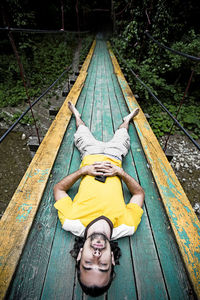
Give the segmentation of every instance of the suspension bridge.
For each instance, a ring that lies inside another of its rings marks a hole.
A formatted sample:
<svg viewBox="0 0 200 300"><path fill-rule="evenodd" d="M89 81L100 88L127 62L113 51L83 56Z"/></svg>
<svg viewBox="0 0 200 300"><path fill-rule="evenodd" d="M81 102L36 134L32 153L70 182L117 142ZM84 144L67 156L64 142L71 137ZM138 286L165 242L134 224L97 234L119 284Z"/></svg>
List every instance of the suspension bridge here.
<svg viewBox="0 0 200 300"><path fill-rule="evenodd" d="M122 121L123 117L139 105L127 83L109 43L97 36L80 71L79 76L47 133L20 183L1 220L0 235L0 299L84 299L90 299L83 294L77 280L74 261L69 252L73 247L74 237L71 233L63 231L57 217L57 213L54 207L53 186L65 176L78 169L81 162L79 154L73 144L73 136L75 132L75 120L71 115L67 105L68 100L73 102L81 113L82 118L97 139L105 141L109 140ZM134 120L129 129L131 140L131 148L123 163L125 171L138 180L145 191L146 196L142 221L137 231L133 236L120 239L118 243L122 251L120 265L115 267L116 277L106 295L98 299L191 299L196 296L200 296L200 224L189 201L145 117L140 108L140 113ZM72 198L77 193L78 183L69 191ZM127 188L123 186L126 203L131 198Z"/></svg>

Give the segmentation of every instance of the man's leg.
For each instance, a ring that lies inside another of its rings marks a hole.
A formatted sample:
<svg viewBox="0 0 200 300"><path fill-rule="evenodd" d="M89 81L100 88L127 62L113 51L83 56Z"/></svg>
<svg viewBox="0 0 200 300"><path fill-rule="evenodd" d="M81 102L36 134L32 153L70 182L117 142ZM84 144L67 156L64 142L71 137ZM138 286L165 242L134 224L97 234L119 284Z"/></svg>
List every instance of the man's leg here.
<svg viewBox="0 0 200 300"><path fill-rule="evenodd" d="M76 121L76 126L78 129L79 125L84 125L86 124L82 121L81 116L80 114L71 101L68 101L68 107L73 114L74 114Z"/></svg>
<svg viewBox="0 0 200 300"><path fill-rule="evenodd" d="M74 143L78 150L79 150L82 160L85 155L94 154L98 154L103 152L102 148L102 144L103 142L96 140L92 133L91 133L89 129L82 120L80 114L73 104L69 101L68 106L71 111L74 115L76 120L77 131L74 135Z"/></svg>
<svg viewBox="0 0 200 300"><path fill-rule="evenodd" d="M134 118L137 114L138 116L139 110L139 108L137 108L130 113L130 114L123 118L123 122L124 121L120 126L119 128L124 128L128 129L129 125L129 124L133 117Z"/></svg>
<svg viewBox="0 0 200 300"><path fill-rule="evenodd" d="M128 133L128 127L130 122L139 112L139 108L136 108L135 110L130 113L130 114L123 118L123 122L115 133L113 137L106 145L104 152L106 154L112 155L119 158L121 161L122 157L125 157L130 147L130 137Z"/></svg>

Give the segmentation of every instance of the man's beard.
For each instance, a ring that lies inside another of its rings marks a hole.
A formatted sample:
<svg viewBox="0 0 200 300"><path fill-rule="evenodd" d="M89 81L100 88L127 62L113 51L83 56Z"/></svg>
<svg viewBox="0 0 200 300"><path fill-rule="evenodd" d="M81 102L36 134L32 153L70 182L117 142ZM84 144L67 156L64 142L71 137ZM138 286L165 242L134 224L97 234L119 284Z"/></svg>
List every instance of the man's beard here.
<svg viewBox="0 0 200 300"><path fill-rule="evenodd" d="M105 249L108 242L109 243L110 243L109 240L105 234L101 233L100 233L94 232L96 233L92 233L88 238L90 239L90 246L94 249L95 249L97 248L92 245L92 241L96 238L98 239L99 238L102 242L102 239L104 243L104 247L101 248L101 250Z"/></svg>
<svg viewBox="0 0 200 300"><path fill-rule="evenodd" d="M91 243L95 238L101 237L99 238L103 239L103 241L107 242L108 241L109 243L109 240L107 236L105 234L96 232L94 233L93 233L87 238L90 238Z"/></svg>

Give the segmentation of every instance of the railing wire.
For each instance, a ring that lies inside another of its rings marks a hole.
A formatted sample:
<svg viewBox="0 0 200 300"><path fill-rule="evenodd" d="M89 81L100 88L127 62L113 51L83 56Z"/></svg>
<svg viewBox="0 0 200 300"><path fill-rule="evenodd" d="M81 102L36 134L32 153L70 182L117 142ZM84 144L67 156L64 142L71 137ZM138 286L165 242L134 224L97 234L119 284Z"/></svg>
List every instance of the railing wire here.
<svg viewBox="0 0 200 300"><path fill-rule="evenodd" d="M163 48L174 53L179 55L190 59L196 61L200 61L200 57L196 57L182 52L175 50L162 44L156 40L150 35L148 31L145 31L145 34L158 45Z"/></svg>
<svg viewBox="0 0 200 300"><path fill-rule="evenodd" d="M32 103L31 104L21 115L11 126L3 135L0 139L0 143L4 140L7 135L13 130L20 121L33 106L45 95L49 92L49 91L62 77L67 71L71 68L72 64L69 66L68 66L66 70L64 70L62 74L47 88L36 100Z"/></svg>
<svg viewBox="0 0 200 300"><path fill-rule="evenodd" d="M5 27L0 27L0 31L7 31L20 32L24 32L41 33L71 33L78 34L85 33L89 33L89 31L79 31L81 32L73 31L69 31L61 29L59 30L47 30L33 29L19 28L15 28L9 27L11 28Z"/></svg>
<svg viewBox="0 0 200 300"><path fill-rule="evenodd" d="M117 53L119 57L123 62L129 69L136 79L146 88L149 93L158 103L162 108L163 110L167 112L167 113L171 118L174 122L184 133L192 142L197 148L199 150L200 150L200 146L192 137L186 130L177 120L170 112L162 103L153 93L151 90L138 76L127 64L125 60L122 58L117 49L116 49L114 45L113 47Z"/></svg>

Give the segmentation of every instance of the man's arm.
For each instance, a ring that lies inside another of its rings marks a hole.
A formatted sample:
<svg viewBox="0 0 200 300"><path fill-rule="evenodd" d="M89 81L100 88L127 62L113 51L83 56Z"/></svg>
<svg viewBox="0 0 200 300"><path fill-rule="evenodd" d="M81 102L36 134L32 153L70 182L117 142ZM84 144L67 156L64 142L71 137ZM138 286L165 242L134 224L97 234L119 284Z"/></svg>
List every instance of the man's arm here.
<svg viewBox="0 0 200 300"><path fill-rule="evenodd" d="M103 175L103 173L99 171L96 170L96 169L103 164L101 162L97 162L92 165L86 166L85 166L80 169L69 175L64 178L54 186L54 195L55 201L59 201L58 200L67 196L68 196L67 192L75 182L79 180L82 176L88 175L92 176Z"/></svg>
<svg viewBox="0 0 200 300"><path fill-rule="evenodd" d="M132 196L129 203L135 203L142 207L144 202L145 194L143 189L135 179L128 174L121 168L108 162L107 162L102 166L100 166L96 169L99 171L103 172L104 175L110 177L114 176L118 176L124 181L128 188Z"/></svg>
<svg viewBox="0 0 200 300"><path fill-rule="evenodd" d="M132 195L132 196L129 203L135 203L142 207L144 202L145 194L143 189L135 179L128 174L122 169L121 169L118 176L124 181L127 186L129 190Z"/></svg>
<svg viewBox="0 0 200 300"><path fill-rule="evenodd" d="M82 175L81 169L80 169L69 175L64 178L54 186L54 195L55 201L59 201L58 200L67 196L68 196L67 192L70 188Z"/></svg>

